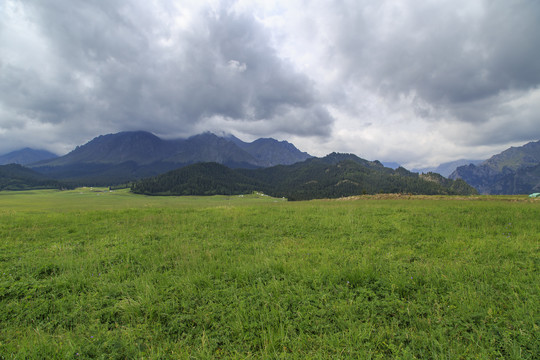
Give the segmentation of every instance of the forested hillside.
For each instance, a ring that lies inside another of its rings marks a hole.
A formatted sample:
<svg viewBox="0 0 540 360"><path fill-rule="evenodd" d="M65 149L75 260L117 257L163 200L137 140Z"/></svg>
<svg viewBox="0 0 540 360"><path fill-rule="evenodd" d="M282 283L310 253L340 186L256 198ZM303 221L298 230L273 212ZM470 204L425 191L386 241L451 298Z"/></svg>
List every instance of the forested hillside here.
<svg viewBox="0 0 540 360"><path fill-rule="evenodd" d="M0 190L18 190L41 189L56 188L58 189L67 187L67 185L57 181L53 180L20 165L16 164L0 165Z"/></svg>
<svg viewBox="0 0 540 360"><path fill-rule="evenodd" d="M132 192L151 195L208 195L219 194L230 195L247 193L257 190L276 197L285 197L291 200L303 200L321 198L335 198L361 194L394 193L466 195L477 194L474 189L461 180L449 180L437 174L418 175L401 168L394 170L385 167L377 161L371 162L349 154L334 154L322 158L312 158L300 163L260 169L231 169L217 163L202 163L175 170L159 176L142 180L133 184Z"/></svg>

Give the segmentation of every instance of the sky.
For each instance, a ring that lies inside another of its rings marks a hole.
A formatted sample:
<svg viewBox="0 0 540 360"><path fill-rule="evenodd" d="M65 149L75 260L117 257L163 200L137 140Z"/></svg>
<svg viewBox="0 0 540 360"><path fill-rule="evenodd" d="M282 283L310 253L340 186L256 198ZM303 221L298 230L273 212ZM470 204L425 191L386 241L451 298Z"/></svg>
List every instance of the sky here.
<svg viewBox="0 0 540 360"><path fill-rule="evenodd" d="M321 157L333 151L352 153L369 160L395 161L409 168L435 165L462 158L483 160L505 149L540 139L540 1L534 0L221 0L209 1L155 0L0 0L0 154L26 147L45 149L62 155L102 134L145 129L163 138L182 138L203 132L230 133L248 142L264 136L292 142L298 149Z"/></svg>

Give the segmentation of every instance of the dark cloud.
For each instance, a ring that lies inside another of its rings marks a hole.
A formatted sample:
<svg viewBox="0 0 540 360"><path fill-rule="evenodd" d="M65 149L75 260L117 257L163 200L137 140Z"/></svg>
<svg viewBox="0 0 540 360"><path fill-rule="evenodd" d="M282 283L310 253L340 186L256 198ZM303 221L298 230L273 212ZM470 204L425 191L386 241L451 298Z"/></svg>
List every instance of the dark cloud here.
<svg viewBox="0 0 540 360"><path fill-rule="evenodd" d="M51 150L68 149L100 134L125 130L148 130L162 136L186 136L205 130L228 131L253 137L272 136L301 142L305 150L320 155L332 151L350 151L360 154L400 154L403 163L411 156L418 166L423 157L438 158L482 156L476 148L495 149L540 138L538 123L540 87L540 2L532 0L463 0L420 2L413 0L333 0L254 2L228 0L205 2L183 1L130 1L6 0L0 3L0 50L0 150L13 150L18 141L26 147L29 139Z"/></svg>
<svg viewBox="0 0 540 360"><path fill-rule="evenodd" d="M2 105L12 111L42 122L58 123L69 122L93 123L94 131L117 131L131 129L144 129L162 133L189 133L203 120L218 116L241 122L262 121L268 129L283 131L283 118L299 115L300 121L287 122L286 131L295 134L327 134L333 119L319 107L312 81L305 75L296 72L291 64L279 58L270 44L268 32L249 14L238 14L224 7L213 9L206 7L194 10L186 7L190 22L188 26L177 26L170 10L182 15L184 8L163 7L145 2L101 1L77 2L56 0L45 3L38 1L25 2L20 11L37 28L36 32L46 44L47 63L40 67L37 59L30 59L31 66L18 63L3 64L1 79ZM307 114L316 114L313 122L301 120ZM162 24L164 18L170 24Z"/></svg>
<svg viewBox="0 0 540 360"><path fill-rule="evenodd" d="M533 1L494 1L478 2L479 9L459 11L462 4L450 2L404 2L402 7L387 1L367 9L366 4L359 4L354 11L343 11L339 21L343 24L336 33L338 48L337 57L342 64L343 78L361 82L379 91L386 96L412 93L435 106L443 106L452 112L454 104L459 107L464 103L470 103L497 96L502 92L510 90L522 90L537 87L540 83L540 39L537 35L540 31L540 3ZM486 121L485 117L475 116L458 118L464 121Z"/></svg>

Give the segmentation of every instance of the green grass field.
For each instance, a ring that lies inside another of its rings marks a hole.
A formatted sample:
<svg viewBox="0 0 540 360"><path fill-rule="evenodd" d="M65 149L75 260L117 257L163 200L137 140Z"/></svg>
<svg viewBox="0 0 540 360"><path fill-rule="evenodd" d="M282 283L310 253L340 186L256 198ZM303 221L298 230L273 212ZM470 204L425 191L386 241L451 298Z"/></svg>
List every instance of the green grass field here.
<svg viewBox="0 0 540 360"><path fill-rule="evenodd" d="M290 359L388 359L536 359L540 353L539 271L540 229L540 200L529 200L526 196L498 197L421 197L369 196L345 200L290 202L259 195L220 197L150 197L133 195L125 190L111 192L100 189L83 188L72 191L0 192L0 359L208 359L213 358Z"/></svg>

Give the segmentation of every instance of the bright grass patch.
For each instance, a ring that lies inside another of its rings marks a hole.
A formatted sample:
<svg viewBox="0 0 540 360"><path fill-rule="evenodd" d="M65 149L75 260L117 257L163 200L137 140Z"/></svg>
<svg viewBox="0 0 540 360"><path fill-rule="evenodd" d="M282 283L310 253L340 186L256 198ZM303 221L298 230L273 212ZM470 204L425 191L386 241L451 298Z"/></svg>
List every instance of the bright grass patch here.
<svg viewBox="0 0 540 360"><path fill-rule="evenodd" d="M88 188L69 191L0 192L0 358L13 359L142 358L152 359L219 358L304 358L505 359L535 359L540 352L539 284L540 202L519 197L434 198L428 197L362 197L346 201L313 201L292 203L259 195L220 197L144 197L121 191Z"/></svg>

